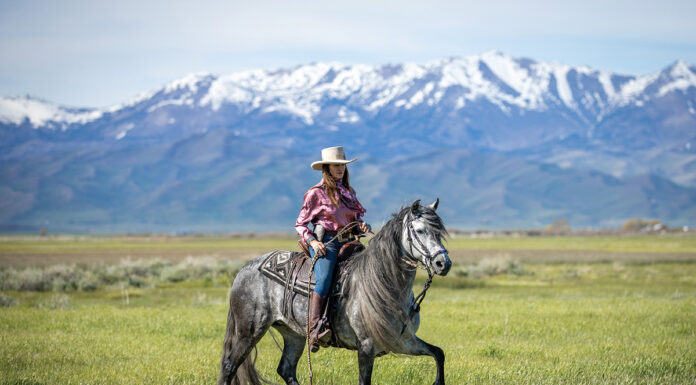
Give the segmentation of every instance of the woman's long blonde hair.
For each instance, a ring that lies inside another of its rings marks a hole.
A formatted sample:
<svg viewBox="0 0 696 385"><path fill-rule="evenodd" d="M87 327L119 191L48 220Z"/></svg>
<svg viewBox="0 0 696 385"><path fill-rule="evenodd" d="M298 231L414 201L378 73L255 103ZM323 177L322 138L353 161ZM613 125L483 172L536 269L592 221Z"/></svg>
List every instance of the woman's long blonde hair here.
<svg viewBox="0 0 696 385"><path fill-rule="evenodd" d="M340 204L337 199L338 193L338 188L333 177L331 176L330 169L330 165L326 164L322 164L322 175L323 187L326 194L330 200L336 207ZM346 165L345 171L342 178L342 183L344 187L354 194L355 192L350 185L348 169Z"/></svg>

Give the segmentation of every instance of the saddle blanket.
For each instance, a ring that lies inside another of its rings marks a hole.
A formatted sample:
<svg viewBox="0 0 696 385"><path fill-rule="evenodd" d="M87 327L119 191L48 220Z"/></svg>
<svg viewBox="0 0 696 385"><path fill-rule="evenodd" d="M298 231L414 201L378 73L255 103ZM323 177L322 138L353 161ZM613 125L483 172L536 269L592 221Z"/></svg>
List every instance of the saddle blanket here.
<svg viewBox="0 0 696 385"><path fill-rule="evenodd" d="M308 287L307 283L310 273L312 262L309 258L305 257L303 253L299 252L285 251L273 251L263 262L258 269L266 276L296 293L306 296L314 289L316 281L315 277L312 273L309 285L309 292L307 291Z"/></svg>

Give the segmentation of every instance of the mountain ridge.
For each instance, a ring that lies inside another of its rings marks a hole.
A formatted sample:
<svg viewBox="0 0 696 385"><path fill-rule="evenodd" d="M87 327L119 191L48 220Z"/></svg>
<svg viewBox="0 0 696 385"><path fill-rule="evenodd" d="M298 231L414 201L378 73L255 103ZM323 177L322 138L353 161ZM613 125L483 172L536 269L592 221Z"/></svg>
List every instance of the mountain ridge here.
<svg viewBox="0 0 696 385"><path fill-rule="evenodd" d="M271 70L253 70L224 75L201 73L188 75L115 106L99 109L63 107L31 98L0 98L0 200L5 202L0 224L4 228L32 228L49 225L57 228L92 231L130 227L142 229L187 227L209 230L222 227L279 228L294 221L304 189L316 182L317 174L307 167L321 148L339 144L362 160L354 165L356 186L375 221L385 217L409 199L442 197L446 220L463 227L541 226L564 216L575 226L615 226L632 216L650 216L675 224L694 225L696 192L696 67L678 60L655 74L635 76L506 56L496 51L468 57L439 59L423 64L406 63L376 66L318 63ZM454 169L441 168L449 162L458 165L461 175Z"/></svg>
<svg viewBox="0 0 696 385"><path fill-rule="evenodd" d="M581 106L574 94L579 92L569 84L569 76L595 76L607 103L612 107L621 107L641 99L637 95L650 90L642 99L696 86L696 67L679 59L659 72L642 76L622 75L581 66L564 65L553 62L538 62L525 58L512 58L494 50L484 54L435 60L422 64L409 63L396 65L388 64L379 66L357 65L346 65L336 62L321 62L298 66L292 69L250 70L223 75L204 73L190 74L170 82L164 86L141 94L123 103L104 108L65 107L33 97L0 97L0 118L6 123L20 124L27 118L36 129L49 122L73 124L94 121L109 113L115 113L148 100L159 94L170 94L185 90L183 99L169 99L170 104L192 104L194 99L188 98L200 88L208 88L208 93L198 100L198 105L217 110L224 103L248 103L250 107L258 107L258 101L247 90L253 90L257 93L271 93L274 98L287 93L306 94L308 87L317 90L320 98L327 95L336 98L346 97L358 90L349 84L373 84L367 93L374 93L377 86L395 86L386 80L395 77L412 83L436 69L442 74L437 87L441 89L456 86L468 88L472 91L464 96L470 101L479 97L487 98L495 104L506 103L523 107L531 110L548 107L543 103L544 94L554 96L567 107L576 110ZM425 89L415 90L410 94L405 90L398 96L412 96L408 99L383 97L369 102L360 100L364 110L371 110L391 102L397 106L409 109L423 102L438 102L441 94L431 95L436 86L426 82ZM295 101L283 107L311 123L317 112L316 106L307 105L294 111L289 105L303 103ZM346 87L330 87L321 85L333 85L338 76ZM167 105L166 100L149 108L156 109ZM374 73L384 74L382 79L375 79ZM488 72L490 81L484 81L483 74ZM667 84L655 84L661 80L667 80ZM281 87L269 87L279 81ZM426 95L430 95L435 99L424 100ZM398 94L393 88L389 94ZM458 99L458 103L464 103L465 99ZM276 104L270 108L282 108Z"/></svg>

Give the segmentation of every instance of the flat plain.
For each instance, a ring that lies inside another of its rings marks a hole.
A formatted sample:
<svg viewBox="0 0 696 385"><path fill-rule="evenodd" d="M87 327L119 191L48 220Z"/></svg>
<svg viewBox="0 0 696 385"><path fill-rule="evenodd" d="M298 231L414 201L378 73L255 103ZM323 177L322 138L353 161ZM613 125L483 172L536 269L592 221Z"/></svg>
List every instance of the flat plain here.
<svg viewBox="0 0 696 385"><path fill-rule="evenodd" d="M286 236L262 237L227 237L216 235L194 236L140 235L123 236L75 235L56 235L52 236L0 236L0 266L23 266L69 263L119 262L125 258L159 258L169 260L181 260L187 257L210 256L230 259L247 260L271 250L281 249L290 250L299 250L296 237ZM690 261L696 259L696 235L690 233L686 235L652 236L640 235L610 236L557 236L477 238L463 237L451 238L445 242L452 258L459 262L474 262L486 257L506 255L524 262L545 262L650 261L656 257L662 261Z"/></svg>
<svg viewBox="0 0 696 385"><path fill-rule="evenodd" d="M696 383L696 236L660 236L491 238L485 239L453 238L447 243L456 265L447 277L437 277L422 307L420 337L443 348L446 354L446 379L449 384L692 384ZM0 308L0 384L208 384L216 382L227 311L226 298L232 274L168 281L147 278L136 286L121 282L87 291L69 287L45 291L5 290L0 293L8 305ZM150 237L6 237L0 240L0 268L3 272L48 269L75 264L91 266L114 265L149 259L180 261L201 258L245 260L272 249L297 249L293 238ZM435 369L433 359L390 355L377 359L373 377L374 384L428 384L434 381ZM351 350L323 349L312 357L316 384L348 384L357 382L357 357ZM283 381L274 373L280 354L272 335L267 335L258 346L257 368L275 384ZM307 383L305 357L297 368L301 383ZM420 276L413 289L419 290L424 280Z"/></svg>

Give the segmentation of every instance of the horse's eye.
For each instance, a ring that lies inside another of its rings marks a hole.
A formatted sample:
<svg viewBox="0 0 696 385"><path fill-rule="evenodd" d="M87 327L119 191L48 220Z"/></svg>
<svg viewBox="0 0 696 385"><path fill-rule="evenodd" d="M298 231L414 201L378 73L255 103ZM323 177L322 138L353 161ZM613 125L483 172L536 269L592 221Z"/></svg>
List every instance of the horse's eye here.
<svg viewBox="0 0 696 385"><path fill-rule="evenodd" d="M424 232L424 230L423 229L419 229L415 231L419 234L423 234Z"/></svg>

